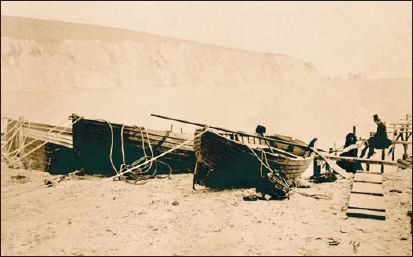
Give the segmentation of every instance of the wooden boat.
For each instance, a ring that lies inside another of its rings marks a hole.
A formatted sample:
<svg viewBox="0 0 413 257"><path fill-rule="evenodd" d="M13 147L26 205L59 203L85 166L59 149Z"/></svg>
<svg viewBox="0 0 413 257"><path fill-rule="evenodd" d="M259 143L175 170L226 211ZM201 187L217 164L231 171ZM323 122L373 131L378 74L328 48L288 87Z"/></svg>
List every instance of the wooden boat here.
<svg viewBox="0 0 413 257"><path fill-rule="evenodd" d="M112 156L113 164L118 172L125 158L125 164L128 165L136 161L145 156L156 156L177 146L187 140L193 138L193 134L185 133L177 133L170 131L148 129L143 127L134 126L112 123L102 120L95 120L82 118L76 114L71 116L73 121L81 119L73 125L73 145L77 169L84 169L84 171L90 173L115 174L110 159ZM193 147L193 141L184 145L178 149L160 158L159 161L166 163L171 167L173 173L193 172L195 161L195 157ZM157 174L162 174L169 173L169 168L165 165L157 165ZM124 157L122 153L123 148Z"/></svg>
<svg viewBox="0 0 413 257"><path fill-rule="evenodd" d="M255 187L259 178L261 169L265 170L260 161L261 158L265 164L267 159L269 166L273 169L285 172L288 181L291 182L295 179L300 177L305 170L307 169L314 158L306 147L305 143L298 140L294 140L290 137L274 135L268 140L243 133L218 133L211 129L195 139L194 143L194 147L197 163L196 170L194 176L194 184L199 184L210 187L217 188L242 188ZM204 129L196 129L195 135L201 133Z"/></svg>
<svg viewBox="0 0 413 257"><path fill-rule="evenodd" d="M12 156L21 157L21 163L26 169L30 169L44 171L54 174L66 174L73 171L74 167L74 156L72 146L72 129L68 127L60 127L41 123L37 123L21 120L14 120L9 118L4 129L9 132L4 138L5 142L8 142L4 149L7 153L3 157L9 162L16 163L17 158L8 159ZM19 129L17 125L21 123L21 128ZM16 134L13 138L9 138Z"/></svg>

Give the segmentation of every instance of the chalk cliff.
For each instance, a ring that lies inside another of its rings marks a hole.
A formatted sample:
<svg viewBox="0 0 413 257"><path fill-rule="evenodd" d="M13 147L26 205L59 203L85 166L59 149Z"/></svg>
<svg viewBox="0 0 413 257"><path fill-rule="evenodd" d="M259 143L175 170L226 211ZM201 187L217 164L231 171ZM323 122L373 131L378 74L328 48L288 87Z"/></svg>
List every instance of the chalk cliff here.
<svg viewBox="0 0 413 257"><path fill-rule="evenodd" d="M90 25L6 16L1 16L1 91L89 88L103 88L161 86L184 86L193 87L210 85L228 87L251 86L271 86L276 87L286 82L315 80L322 77L312 64L286 55L233 49L134 31Z"/></svg>

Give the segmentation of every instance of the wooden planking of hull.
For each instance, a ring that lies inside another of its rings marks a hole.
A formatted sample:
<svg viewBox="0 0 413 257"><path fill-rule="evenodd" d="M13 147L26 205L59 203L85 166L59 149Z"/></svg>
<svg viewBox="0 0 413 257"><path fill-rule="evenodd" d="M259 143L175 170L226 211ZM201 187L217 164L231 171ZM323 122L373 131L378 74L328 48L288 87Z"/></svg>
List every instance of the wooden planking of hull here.
<svg viewBox="0 0 413 257"><path fill-rule="evenodd" d="M122 124L110 123L113 130L113 140L112 157L114 165L118 171L123 162L122 147L122 136L123 138L123 146L125 159L125 163L128 165L145 156L156 156L177 146L187 140L193 137L191 134L179 133L174 132L148 129L141 127L125 125L122 131ZM81 118L78 122L73 125L73 145L75 152L77 169L83 169L87 172L92 173L115 174L110 161L110 151L112 143L112 132L108 123L102 120L94 120ZM172 152L160 158L159 160L168 164L172 169L174 173L192 172L195 164L195 157L193 147L193 141L184 145ZM170 170L164 165L158 165L158 174L166 173ZM73 121L81 117L73 115L71 115Z"/></svg>
<svg viewBox="0 0 413 257"><path fill-rule="evenodd" d="M290 181L301 176L302 174L309 166L314 157L307 152L298 147L291 147L286 143L276 143L281 145L280 149L275 148L274 143L270 144L274 153L270 152L270 148L267 146L268 142L255 140L251 137L232 135L228 133L221 134L216 132L208 131L201 136L196 138L194 142L194 149L198 164L197 170L194 176L194 183L216 188L246 188L255 186L260 176L261 163L252 152L251 148L259 158L264 150L271 168L285 172L287 177ZM283 140L289 140L293 143L301 142L284 137ZM202 129L197 129L195 134L201 133Z"/></svg>

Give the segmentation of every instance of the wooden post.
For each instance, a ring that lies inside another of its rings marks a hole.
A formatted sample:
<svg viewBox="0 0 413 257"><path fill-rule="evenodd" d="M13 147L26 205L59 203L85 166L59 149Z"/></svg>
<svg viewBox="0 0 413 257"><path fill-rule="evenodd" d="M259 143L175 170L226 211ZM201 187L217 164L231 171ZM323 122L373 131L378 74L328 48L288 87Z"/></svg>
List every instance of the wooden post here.
<svg viewBox="0 0 413 257"><path fill-rule="evenodd" d="M183 130L181 126L181 133L183 133Z"/></svg>
<svg viewBox="0 0 413 257"><path fill-rule="evenodd" d="M80 148L79 144L81 141L81 134L78 126L81 121L77 122L78 119L83 118L78 115L73 113L72 114L69 118L72 122L72 140L74 156L74 168L75 170L79 170L84 167L83 164L81 153L79 149Z"/></svg>
<svg viewBox="0 0 413 257"><path fill-rule="evenodd" d="M16 138L17 138L16 145L16 149L21 148L23 146L24 142L23 143L24 137L24 124L19 131ZM19 118L19 123L23 123L24 122L24 118L25 117L21 116ZM20 150L20 155L24 155L25 154L25 150L23 149Z"/></svg>
<svg viewBox="0 0 413 257"><path fill-rule="evenodd" d="M356 126L353 126L353 133L356 138L357 138L356 133Z"/></svg>
<svg viewBox="0 0 413 257"><path fill-rule="evenodd" d="M173 124L171 124L170 132L171 131L173 130Z"/></svg>
<svg viewBox="0 0 413 257"><path fill-rule="evenodd" d="M381 159L384 160L385 160L385 149L382 149L382 154ZM384 166L382 163L381 168L381 173L384 173Z"/></svg>
<svg viewBox="0 0 413 257"><path fill-rule="evenodd" d="M320 167L319 162L317 158L314 158L313 163L313 176L316 177L320 176L321 170L321 165Z"/></svg>
<svg viewBox="0 0 413 257"><path fill-rule="evenodd" d="M397 132L396 125L393 125L393 132L394 130L393 135L393 142L396 138Z"/></svg>

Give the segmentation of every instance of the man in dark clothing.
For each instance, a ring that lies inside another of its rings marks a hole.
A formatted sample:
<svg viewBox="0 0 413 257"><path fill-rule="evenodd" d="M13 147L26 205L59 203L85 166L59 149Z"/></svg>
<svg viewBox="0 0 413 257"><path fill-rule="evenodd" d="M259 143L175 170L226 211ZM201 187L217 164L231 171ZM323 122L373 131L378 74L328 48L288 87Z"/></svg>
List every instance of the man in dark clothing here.
<svg viewBox="0 0 413 257"><path fill-rule="evenodd" d="M266 128L264 126L260 125L259 124L256 128L256 133L261 136L264 137L264 135L266 132Z"/></svg>
<svg viewBox="0 0 413 257"><path fill-rule="evenodd" d="M379 118L377 114L376 114L372 117L374 117L374 121L377 125L377 130L374 136L369 138L366 143L365 147L362 151L360 158L362 158L365 154L366 150L369 149L368 155L367 158L369 158L375 153L373 149L385 149L389 147L392 143L392 141L388 139L386 126Z"/></svg>
<svg viewBox="0 0 413 257"><path fill-rule="evenodd" d="M360 162L351 162L344 160L340 160L336 162L338 166L339 166L344 169L348 172L355 173L359 170L363 170L363 169ZM344 148L346 148L357 143L357 139L355 135L352 133L348 133L350 134L347 134L345 143ZM358 155L358 148L355 148L341 154L340 155L340 156L347 157L357 157Z"/></svg>

